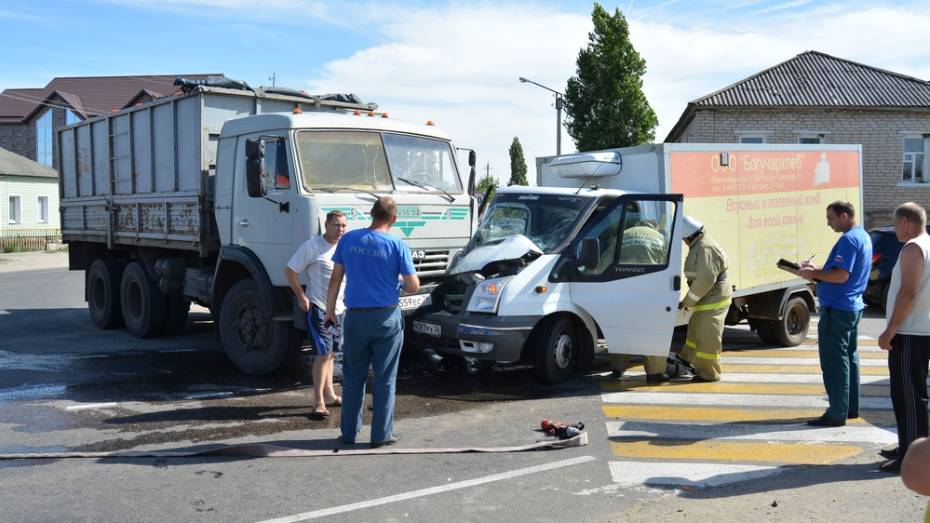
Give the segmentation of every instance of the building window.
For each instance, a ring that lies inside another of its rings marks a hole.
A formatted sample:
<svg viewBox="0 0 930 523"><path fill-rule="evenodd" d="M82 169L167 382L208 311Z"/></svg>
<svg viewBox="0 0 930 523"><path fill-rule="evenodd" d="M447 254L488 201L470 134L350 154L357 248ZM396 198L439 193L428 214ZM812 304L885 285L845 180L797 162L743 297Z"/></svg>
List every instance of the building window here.
<svg viewBox="0 0 930 523"><path fill-rule="evenodd" d="M903 166L903 181L913 183L925 183L925 163L926 153L924 147L924 139L920 137L908 137L904 139Z"/></svg>
<svg viewBox="0 0 930 523"><path fill-rule="evenodd" d="M77 114L70 110L66 110L65 115L65 125L71 125L77 123L81 121Z"/></svg>
<svg viewBox="0 0 930 523"><path fill-rule="evenodd" d="M823 139L821 136L813 135L809 135L807 136L799 136L798 140L798 144L819 144L823 143Z"/></svg>
<svg viewBox="0 0 930 523"><path fill-rule="evenodd" d="M739 143L744 144L762 144L766 143L765 137L761 135L743 135L739 137Z"/></svg>
<svg viewBox="0 0 930 523"><path fill-rule="evenodd" d="M37 196L37 223L48 223L48 196Z"/></svg>
<svg viewBox="0 0 930 523"><path fill-rule="evenodd" d="M53 133L52 110L48 108L36 121L36 161L42 165L52 166L53 145Z"/></svg>
<svg viewBox="0 0 930 523"><path fill-rule="evenodd" d="M9 198L9 209L8 222L11 224L17 224L21 223L21 200L20 196L14 196L10 195Z"/></svg>

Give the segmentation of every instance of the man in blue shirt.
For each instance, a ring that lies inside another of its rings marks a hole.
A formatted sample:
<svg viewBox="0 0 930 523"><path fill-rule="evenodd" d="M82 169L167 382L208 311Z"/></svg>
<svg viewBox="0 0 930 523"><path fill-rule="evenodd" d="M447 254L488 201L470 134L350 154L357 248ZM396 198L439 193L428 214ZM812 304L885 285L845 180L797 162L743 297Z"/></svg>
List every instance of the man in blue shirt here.
<svg viewBox="0 0 930 523"><path fill-rule="evenodd" d="M403 316L398 306L400 288L411 294L419 289L419 283L409 250L399 238L388 232L397 219L397 208L393 199L387 196L378 198L371 210L372 222L368 228L348 232L342 237L332 257L333 269L328 291L327 309L323 324L337 325L336 303L343 277L347 276L344 300L347 309L344 322L343 401L341 423L341 441L353 444L362 424L362 409L369 366L373 369L373 411L370 446L374 448L395 444L397 439L393 433L393 423L397 369L403 341Z"/></svg>
<svg viewBox="0 0 930 523"><path fill-rule="evenodd" d="M808 280L817 281L817 292L820 303L820 316L818 326L818 339L820 360L824 383L829 403L827 411L819 418L808 421L809 426L832 427L845 425L847 419L857 418L859 414L860 382L859 375L859 356L857 350L857 327L865 305L862 296L867 283L871 265L872 247L869 235L856 223L853 205L845 201L835 201L826 208L827 223L834 231L842 234L832 249L823 267L818 269L808 262L803 263L799 275Z"/></svg>

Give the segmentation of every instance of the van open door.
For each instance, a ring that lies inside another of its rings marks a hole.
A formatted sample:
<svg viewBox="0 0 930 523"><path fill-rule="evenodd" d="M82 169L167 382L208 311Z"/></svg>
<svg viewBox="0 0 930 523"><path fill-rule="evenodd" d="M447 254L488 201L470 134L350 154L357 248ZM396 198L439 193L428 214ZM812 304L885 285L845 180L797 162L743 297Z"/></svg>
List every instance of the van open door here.
<svg viewBox="0 0 930 523"><path fill-rule="evenodd" d="M610 353L667 356L678 311L682 245L681 230L682 194L628 194L618 198L592 218L566 252L566 257L574 257L562 275L568 280L572 302L589 313L603 331Z"/></svg>

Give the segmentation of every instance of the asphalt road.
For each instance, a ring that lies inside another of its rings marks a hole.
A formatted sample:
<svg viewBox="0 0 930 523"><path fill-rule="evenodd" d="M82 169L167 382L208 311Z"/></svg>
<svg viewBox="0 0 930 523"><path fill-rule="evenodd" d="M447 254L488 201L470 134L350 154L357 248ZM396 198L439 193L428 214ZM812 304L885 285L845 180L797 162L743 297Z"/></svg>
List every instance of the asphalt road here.
<svg viewBox="0 0 930 523"><path fill-rule="evenodd" d="M926 500L906 491L897 477L875 472L876 451L894 436L881 397L888 382L875 355L867 395L873 406L858 423L839 429L805 430L800 416L821 408L818 375L803 364L815 351L809 346L788 352L763 346L747 330L735 327L726 334L724 383L646 387L636 370L619 382L598 374L577 377L556 387L541 387L528 369L450 370L410 357L399 381L396 428L402 448L492 447L522 445L545 439L537 429L542 418L585 422L591 443L586 447L524 453L387 455L261 458L237 457L0 460L0 521L299 521L314 519L357 521L414 520L656 521L712 518L719 521L778 520L919 521ZM83 300L83 274L65 270L66 254L39 254L0 256L0 454L61 451L178 450L208 443L268 442L303 449L338 449L338 408L326 422L307 418L312 402L307 361L301 357L275 376L254 379L237 373L218 350L208 312L197 308L183 336L141 341L121 331L99 331L90 324ZM882 320L872 313L862 323L864 353L881 330ZM358 441L367 441L367 425Z"/></svg>

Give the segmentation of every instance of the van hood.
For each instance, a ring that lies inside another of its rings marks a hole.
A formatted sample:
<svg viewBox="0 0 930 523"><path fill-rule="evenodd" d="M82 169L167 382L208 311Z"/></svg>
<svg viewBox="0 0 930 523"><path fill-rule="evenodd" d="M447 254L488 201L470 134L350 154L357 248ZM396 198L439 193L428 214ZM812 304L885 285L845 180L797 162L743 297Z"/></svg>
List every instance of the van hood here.
<svg viewBox="0 0 930 523"><path fill-rule="evenodd" d="M461 259L456 264L448 273L452 275L481 270L490 263L498 261L519 259L529 253L543 254L542 250L526 236L518 234L507 237L499 242L479 247L472 250Z"/></svg>

